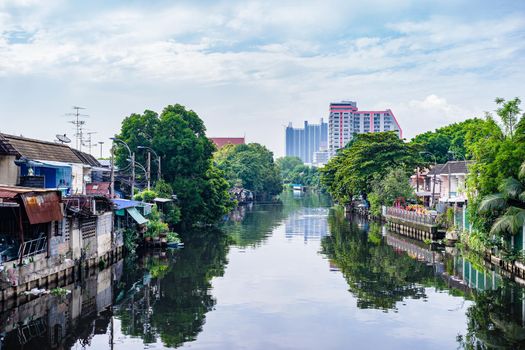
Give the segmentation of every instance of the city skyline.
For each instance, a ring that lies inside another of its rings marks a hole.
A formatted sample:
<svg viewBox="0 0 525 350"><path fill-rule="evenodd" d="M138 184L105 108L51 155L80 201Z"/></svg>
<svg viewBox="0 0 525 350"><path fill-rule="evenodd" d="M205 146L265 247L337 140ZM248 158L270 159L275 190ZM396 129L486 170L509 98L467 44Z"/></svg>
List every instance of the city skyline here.
<svg viewBox="0 0 525 350"><path fill-rule="evenodd" d="M370 110L390 108L403 128L405 138L448 124L494 111L496 97L511 98L525 95L522 84L525 43L525 4L511 1L494 2L446 1L436 4L423 4L416 0L398 1L375 0L366 4L338 1L278 2L272 1L156 2L93 1L80 3L61 0L5 0L0 5L0 103L3 107L0 123L0 132L52 141L58 133L73 137L74 127L64 115L75 105L86 107L87 121L86 132L95 132L93 142L104 141L104 156L108 155L109 138L119 131L122 118L149 109L159 112L168 104L181 103L204 119L209 136L246 136L247 141L263 143L278 156L284 155L283 131L288 122L298 123L327 115L326 106L332 101L351 99Z"/></svg>

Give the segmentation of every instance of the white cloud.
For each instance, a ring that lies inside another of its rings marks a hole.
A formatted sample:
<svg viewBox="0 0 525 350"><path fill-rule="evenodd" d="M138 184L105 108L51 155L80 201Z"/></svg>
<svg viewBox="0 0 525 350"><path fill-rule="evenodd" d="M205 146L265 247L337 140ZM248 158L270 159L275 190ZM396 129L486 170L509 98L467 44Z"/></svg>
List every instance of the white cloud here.
<svg viewBox="0 0 525 350"><path fill-rule="evenodd" d="M103 88L110 86L130 93L129 99L143 104L138 110L155 107L148 103L170 103L184 95L194 109L203 111L213 134L241 134L245 131L255 139L271 146L278 153L282 153L283 137L273 132L289 120L297 123L305 119L317 119L325 114L329 100L354 99L364 108L392 108L405 127L408 136L488 109L481 99L491 102L494 96L514 90L513 95L520 95L523 62L525 18L509 13L506 17L469 19L443 16L393 22L389 12L410 7L410 0L396 4L378 0L371 5L380 9L378 13L385 13L384 28L367 28L363 16L371 7L335 1L288 2L284 4L264 1L220 2L205 8L194 3L151 8L134 6L101 10L71 19L54 15L54 9L60 8L60 0L48 8L36 5L24 7L23 15L11 9L15 6L26 6L26 2L0 7L0 79L31 78L54 81L75 82L75 98L97 102L92 91L76 92L86 87ZM8 41L9 31L26 31L31 38L22 44ZM209 100L217 104L210 107Z"/></svg>

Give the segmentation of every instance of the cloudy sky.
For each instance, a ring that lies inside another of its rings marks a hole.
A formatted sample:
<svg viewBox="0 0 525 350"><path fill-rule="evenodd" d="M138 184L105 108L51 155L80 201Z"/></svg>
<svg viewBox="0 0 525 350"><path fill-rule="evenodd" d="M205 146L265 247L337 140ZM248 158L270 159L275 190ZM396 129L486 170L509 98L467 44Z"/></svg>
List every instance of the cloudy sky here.
<svg viewBox="0 0 525 350"><path fill-rule="evenodd" d="M93 141L106 141L118 131L122 117L149 109L160 111L165 105L180 103L194 110L204 119L210 136L246 136L248 141L264 143L279 156L284 153L284 125L291 121L298 126L304 120L315 121L327 116L329 102L345 99L356 100L361 109L392 109L409 139L418 133L493 110L495 97L525 97L525 1L402 0L242 1L124 1L0 0L0 131L49 140L57 133L73 134L74 130L66 115L74 104L85 107L89 116L87 130L94 132Z"/></svg>

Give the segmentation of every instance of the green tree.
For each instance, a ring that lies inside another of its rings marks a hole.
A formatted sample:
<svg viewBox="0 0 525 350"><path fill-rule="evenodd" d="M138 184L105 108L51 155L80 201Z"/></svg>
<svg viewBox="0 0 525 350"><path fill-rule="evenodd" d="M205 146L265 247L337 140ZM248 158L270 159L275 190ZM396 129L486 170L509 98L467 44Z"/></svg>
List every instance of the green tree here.
<svg viewBox="0 0 525 350"><path fill-rule="evenodd" d="M123 120L120 134L116 136L127 143L132 150L137 150L137 146L147 146L153 148L162 159L162 174L164 179L170 186L179 199L182 218L182 223L186 226L202 223L210 223L214 222L225 214L233 207L227 192L228 184L224 178L221 171L215 168L212 161L212 156L215 149L213 144L206 136L204 123L194 111L188 110L182 105L177 104L167 106L160 115L151 111L146 111L142 114L133 114ZM126 149L117 143L116 157L118 166L122 169L129 168L128 157ZM144 165L145 152L137 152L136 160Z"/></svg>
<svg viewBox="0 0 525 350"><path fill-rule="evenodd" d="M419 147L423 152L427 152L424 156L429 163L435 160L430 154L435 155L438 163L444 163L452 158L459 159L469 159L470 155L466 147L465 142L468 133L476 130L484 124L484 120L479 118L468 119L462 122L452 124L439 128L434 131L429 131L418 135L411 140L411 144Z"/></svg>
<svg viewBox="0 0 525 350"><path fill-rule="evenodd" d="M402 169L392 169L385 175L381 175L376 177L373 182L373 190L368 196L370 203L370 208L373 215L378 216L381 214L381 205L391 206L397 198L411 199L415 199L415 193L413 188L409 182L409 178L410 174L406 171Z"/></svg>
<svg viewBox="0 0 525 350"><path fill-rule="evenodd" d="M292 156L287 156L283 157L277 158L275 162L277 167L278 167L282 178L285 183L290 183L289 176L292 171L298 166L302 166L303 164L302 160L298 157Z"/></svg>
<svg viewBox="0 0 525 350"><path fill-rule="evenodd" d="M273 153L264 146L256 143L252 143L244 145L227 145L215 153L215 160L217 167L223 171L229 183L230 187L240 186L253 192L256 197L263 198L279 194L282 190L282 179L278 168L274 162L273 157Z"/></svg>
<svg viewBox="0 0 525 350"><path fill-rule="evenodd" d="M289 172L286 180L285 178L285 183L300 184L316 189L320 187L320 174L318 168L312 166L302 165L302 164L296 166L293 170Z"/></svg>
<svg viewBox="0 0 525 350"><path fill-rule="evenodd" d="M349 203L354 195L366 195L372 191L373 180L385 174L391 169L400 169L406 172L412 172L422 161L418 152L418 148L403 141L393 132L382 132L380 133L369 133L356 135L351 143L329 162L321 171L322 180L331 195L338 201L343 204Z"/></svg>
<svg viewBox="0 0 525 350"><path fill-rule="evenodd" d="M522 101L517 97L511 100L507 101L504 99L499 97L495 99L496 104L500 107L496 109L496 112L501 119L506 134L512 137L514 133L515 126L521 113L520 105Z"/></svg>
<svg viewBox="0 0 525 350"><path fill-rule="evenodd" d="M516 235L522 230L525 223L525 161L521 167L518 179L510 177L504 180L500 185L500 192L486 196L481 203L480 208L480 212L495 212L500 214L491 227L490 233L500 236L508 237L512 235Z"/></svg>
<svg viewBox="0 0 525 350"><path fill-rule="evenodd" d="M502 119L503 131L491 115L487 114L486 118L479 128L470 130L467 136L465 144L474 161L469 167L469 176L467 182L470 209L469 214L474 227L482 232L489 232L501 213L490 210L480 210L481 200L491 194L498 193L505 194L505 184L508 178L519 179L519 172L521 164L525 161L525 118L521 118L512 128L514 132L510 133L511 126L506 126Z"/></svg>

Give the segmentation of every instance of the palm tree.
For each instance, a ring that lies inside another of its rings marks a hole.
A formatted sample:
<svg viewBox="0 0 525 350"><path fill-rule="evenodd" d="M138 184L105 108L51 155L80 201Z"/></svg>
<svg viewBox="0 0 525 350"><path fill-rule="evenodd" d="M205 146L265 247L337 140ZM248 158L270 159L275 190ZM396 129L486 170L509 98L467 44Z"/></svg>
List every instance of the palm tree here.
<svg viewBox="0 0 525 350"><path fill-rule="evenodd" d="M500 184L499 188L500 192L486 196L481 203L480 208L481 211L497 211L503 213L495 220L489 233L497 235L505 235L509 234L514 235L518 234L525 224L525 162L521 165L519 174L517 179L512 177L506 179Z"/></svg>

